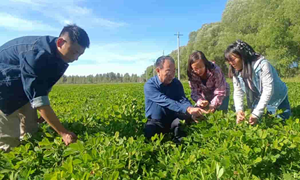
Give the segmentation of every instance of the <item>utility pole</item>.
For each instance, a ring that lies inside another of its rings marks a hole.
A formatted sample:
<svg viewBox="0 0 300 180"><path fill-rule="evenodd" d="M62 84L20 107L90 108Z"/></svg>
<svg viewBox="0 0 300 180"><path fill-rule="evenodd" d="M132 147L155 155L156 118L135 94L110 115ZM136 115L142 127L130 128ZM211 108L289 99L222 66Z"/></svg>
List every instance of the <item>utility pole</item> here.
<svg viewBox="0 0 300 180"><path fill-rule="evenodd" d="M178 32L177 34L173 34L177 36L178 51L178 80L180 80L180 38L179 37L183 35Z"/></svg>
<svg viewBox="0 0 300 180"><path fill-rule="evenodd" d="M155 60L153 60L153 77L155 73Z"/></svg>
<svg viewBox="0 0 300 180"><path fill-rule="evenodd" d="M164 55L164 49L163 51L163 57Z"/></svg>

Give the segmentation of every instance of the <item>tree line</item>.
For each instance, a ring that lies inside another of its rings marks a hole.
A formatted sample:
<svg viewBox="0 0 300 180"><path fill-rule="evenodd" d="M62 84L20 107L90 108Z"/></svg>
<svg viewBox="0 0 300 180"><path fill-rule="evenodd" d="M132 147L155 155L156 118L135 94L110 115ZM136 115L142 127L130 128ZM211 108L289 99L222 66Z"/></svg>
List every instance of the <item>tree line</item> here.
<svg viewBox="0 0 300 180"><path fill-rule="evenodd" d="M292 77L299 74L298 64L300 59L300 12L300 0L228 0L220 22L205 24L199 29L190 33L188 44L180 47L180 75L182 80L187 80L187 68L188 56L193 52L197 50L204 52L207 58L220 66L225 75L228 69L224 59L224 51L228 45L239 39L247 42L259 53L266 57L276 69L281 77ZM76 83L80 84L91 83L106 83L110 82L114 83L131 82L144 82L155 74L153 65L147 67L143 74L140 77L135 74L130 75L127 73L123 75L116 73L97 74L96 76L63 76L58 83ZM177 68L178 60L177 50L173 50L169 55L173 57Z"/></svg>
<svg viewBox="0 0 300 180"><path fill-rule="evenodd" d="M77 76L79 75L73 76L68 76L64 75L58 82L58 84L89 84L108 83L128 83L144 82L145 79L142 78L142 76L138 76L137 74L133 74L125 73L124 75L119 73L110 72L110 73L99 74L86 76Z"/></svg>
<svg viewBox="0 0 300 180"><path fill-rule="evenodd" d="M220 22L205 24L199 29L190 33L188 44L180 47L180 59L181 79L187 79L187 68L188 56L193 52L197 50L203 51L209 60L214 61L221 67L223 72L227 75L227 65L224 59L224 50L232 43L236 40L240 39L248 43L259 53L265 56L277 70L281 77L292 77L299 74L299 70L298 66L300 54L300 0L228 0ZM178 60L177 50L173 50L170 54L176 62L176 69ZM148 66L144 74L151 75L150 69L154 66Z"/></svg>

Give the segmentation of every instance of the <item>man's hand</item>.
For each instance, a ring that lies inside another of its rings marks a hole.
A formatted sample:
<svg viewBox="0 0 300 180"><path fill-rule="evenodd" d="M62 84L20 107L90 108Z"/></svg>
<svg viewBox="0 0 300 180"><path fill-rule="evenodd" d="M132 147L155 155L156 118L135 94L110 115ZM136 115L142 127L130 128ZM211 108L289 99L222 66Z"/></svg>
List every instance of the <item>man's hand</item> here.
<svg viewBox="0 0 300 180"><path fill-rule="evenodd" d="M203 115L202 114L202 112L206 111L201 109L202 108L196 107L188 107L187 110L188 113L196 117Z"/></svg>
<svg viewBox="0 0 300 180"><path fill-rule="evenodd" d="M199 104L197 104L199 107L204 108L210 103L206 100L202 100Z"/></svg>
<svg viewBox="0 0 300 180"><path fill-rule="evenodd" d="M236 123L238 124L244 120L245 118L245 113L241 110L242 111L238 111L236 114L237 118L236 119Z"/></svg>
<svg viewBox="0 0 300 180"><path fill-rule="evenodd" d="M192 119L195 123L199 123L200 122L196 119L200 117L196 117L192 115L192 117L191 115Z"/></svg>
<svg viewBox="0 0 300 180"><path fill-rule="evenodd" d="M64 127L60 122L50 105L47 105L36 108L39 110L41 116L56 132L62 136L62 138L66 145L67 145L71 143L76 141L77 140L77 136L72 132L70 132L64 128Z"/></svg>
<svg viewBox="0 0 300 180"><path fill-rule="evenodd" d="M249 119L249 124L251 125L255 125L257 123L258 119L257 117L251 114L251 115Z"/></svg>
<svg viewBox="0 0 300 180"><path fill-rule="evenodd" d="M208 114L209 112L210 111L200 108L201 114Z"/></svg>
<svg viewBox="0 0 300 180"><path fill-rule="evenodd" d="M62 133L61 135L64 142L67 146L71 143L72 143L76 142L77 138L77 136L72 132L68 132L66 133Z"/></svg>
<svg viewBox="0 0 300 180"><path fill-rule="evenodd" d="M214 113L216 109L212 107L210 107L208 111L208 113Z"/></svg>

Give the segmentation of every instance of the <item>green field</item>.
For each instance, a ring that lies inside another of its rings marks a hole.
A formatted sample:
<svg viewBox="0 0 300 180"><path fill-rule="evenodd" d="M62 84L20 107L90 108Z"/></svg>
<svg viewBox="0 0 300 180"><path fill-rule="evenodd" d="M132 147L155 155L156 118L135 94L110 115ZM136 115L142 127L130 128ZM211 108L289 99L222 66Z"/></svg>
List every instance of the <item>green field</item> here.
<svg viewBox="0 0 300 180"><path fill-rule="evenodd" d="M288 82L289 98L292 107L293 117L284 123L277 119L267 115L262 118L263 123L253 127L244 123L240 125L235 125L235 114L232 110L233 103L231 95L230 106L231 111L226 114L219 112L207 116L207 120L191 126L185 127L188 133L183 144L178 147L172 142L170 135L154 137L151 143L144 143L143 126L146 121L144 114L144 103L143 84L114 84L92 85L56 85L50 94L50 100L59 118L67 128L77 134L79 138L77 142L66 147L59 136L46 124L42 124L38 133L32 137L22 141L22 145L7 153L0 152L0 179L43 179L47 180L64 179L158 179L254 179L300 179L300 126L299 122L300 112L300 83ZM190 99L190 90L185 82L184 85L186 94Z"/></svg>

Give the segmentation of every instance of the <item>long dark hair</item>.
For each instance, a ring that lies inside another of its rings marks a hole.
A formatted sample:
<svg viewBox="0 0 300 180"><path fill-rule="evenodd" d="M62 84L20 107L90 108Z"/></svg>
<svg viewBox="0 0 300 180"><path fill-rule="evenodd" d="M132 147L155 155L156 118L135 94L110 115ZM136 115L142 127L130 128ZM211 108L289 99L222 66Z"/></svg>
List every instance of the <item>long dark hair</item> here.
<svg viewBox="0 0 300 180"><path fill-rule="evenodd" d="M197 52L193 52L189 57L188 62L187 73L189 80L191 79L194 72L193 71L191 65L197 61L200 60L202 60L206 68L206 69L210 70L214 68L214 66L212 62L208 61L206 57L202 51L195 51Z"/></svg>
<svg viewBox="0 0 300 180"><path fill-rule="evenodd" d="M233 54L237 55L241 58L243 66L241 72L242 79L243 78L250 78L248 79L252 80L252 64L261 57L261 55L255 52L253 48L248 44L245 42L241 40L237 40L237 41L228 46L224 53L225 59L227 61L231 61L231 55ZM237 76L238 73L230 64L229 69L229 77Z"/></svg>

